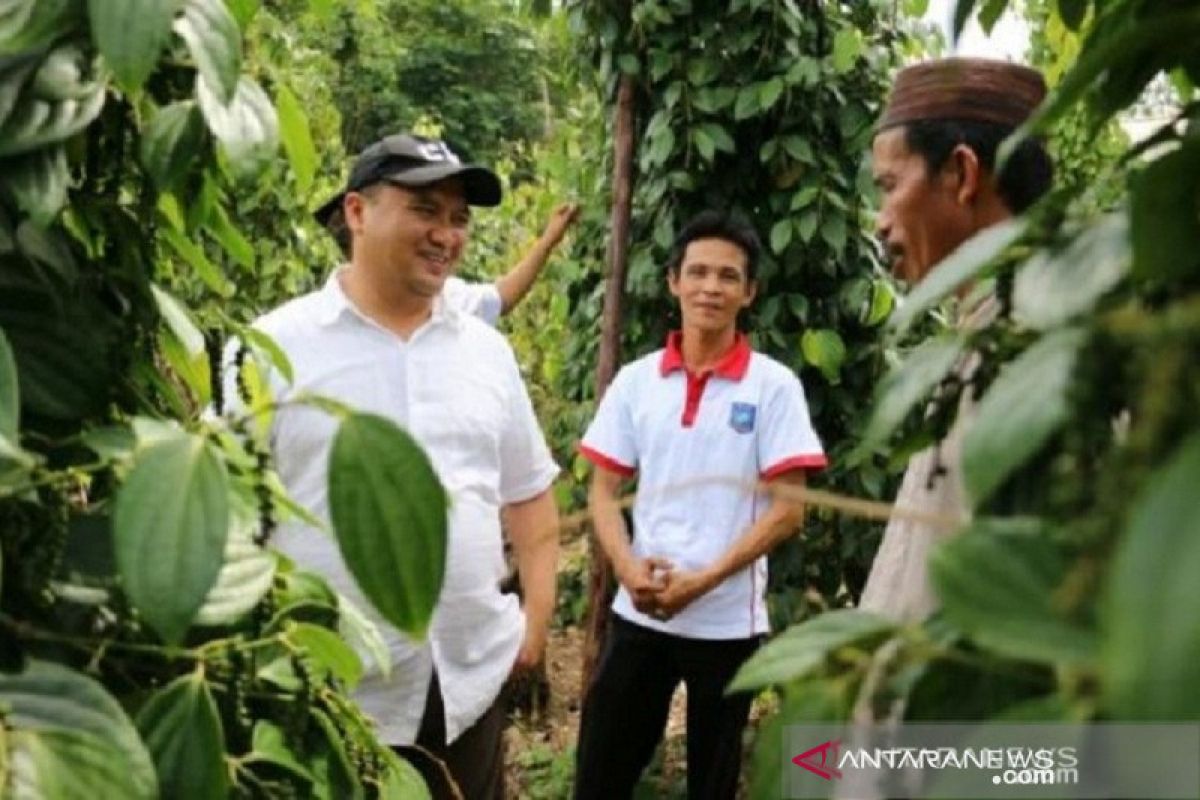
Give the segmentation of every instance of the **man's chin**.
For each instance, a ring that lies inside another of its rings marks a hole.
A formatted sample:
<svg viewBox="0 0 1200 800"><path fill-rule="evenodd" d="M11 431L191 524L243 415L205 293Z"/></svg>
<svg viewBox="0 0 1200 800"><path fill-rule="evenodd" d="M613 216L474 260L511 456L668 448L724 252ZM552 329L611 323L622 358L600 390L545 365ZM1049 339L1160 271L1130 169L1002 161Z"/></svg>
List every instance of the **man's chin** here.
<svg viewBox="0 0 1200 800"><path fill-rule="evenodd" d="M725 320L706 315L694 315L683 321L683 327L689 327L707 333L713 333L722 332L732 327L736 324L736 320Z"/></svg>
<svg viewBox="0 0 1200 800"><path fill-rule="evenodd" d="M918 284L929 270L923 269L918 265L905 258L900 258L892 263L890 271L892 275L898 281L910 287Z"/></svg>
<svg viewBox="0 0 1200 800"><path fill-rule="evenodd" d="M437 297L442 291L446 282L445 278L425 277L419 280L409 282L409 288L412 293L420 297L433 298Z"/></svg>

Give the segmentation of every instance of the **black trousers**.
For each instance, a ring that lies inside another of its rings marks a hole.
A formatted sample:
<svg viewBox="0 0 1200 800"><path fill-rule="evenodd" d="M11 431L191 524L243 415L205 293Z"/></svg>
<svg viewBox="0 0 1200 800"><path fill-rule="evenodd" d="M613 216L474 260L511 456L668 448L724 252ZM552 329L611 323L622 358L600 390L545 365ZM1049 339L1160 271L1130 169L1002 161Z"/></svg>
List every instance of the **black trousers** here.
<svg viewBox="0 0 1200 800"><path fill-rule="evenodd" d="M431 681L415 747L400 746L395 749L412 763L426 781L434 800L501 800L505 797L503 732L507 724L507 685L480 719L450 743L446 743L444 706L438 678L435 672Z"/></svg>
<svg viewBox="0 0 1200 800"><path fill-rule="evenodd" d="M582 708L574 790L574 800L628 798L662 738L672 696L681 679L687 688L687 782L689 800L735 798L741 761L741 736L748 718L752 695L742 694L726 697L723 691L737 671L761 643L762 636L731 640L698 640L666 634L640 626L615 615Z"/></svg>

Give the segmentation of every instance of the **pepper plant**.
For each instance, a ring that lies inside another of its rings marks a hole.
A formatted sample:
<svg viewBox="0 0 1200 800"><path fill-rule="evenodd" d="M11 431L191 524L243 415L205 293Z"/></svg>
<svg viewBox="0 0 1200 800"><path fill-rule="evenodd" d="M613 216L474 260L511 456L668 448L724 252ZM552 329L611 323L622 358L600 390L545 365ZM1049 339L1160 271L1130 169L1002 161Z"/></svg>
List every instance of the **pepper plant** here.
<svg viewBox="0 0 1200 800"><path fill-rule="evenodd" d="M901 626L863 611L843 610L802 623L782 634L744 667L735 687L778 686L782 709L759 739L758 797L778 792L783 723L847 718L851 711L908 720L1161 721L1200 719L1200 694L1194 672L1200 653L1200 499L1200 429L1195 412L1200 396L1200 108L1193 91L1200 78L1200 11L1194 4L1156 0L1058 0L1054 10L1062 24L1083 34L1079 54L1038 112L1014 137L1048 133L1064 117L1084 108L1092 135L1136 101L1152 79L1167 74L1177 89L1175 117L1147 140L1124 149L1121 167L1126 177L1114 210L1099 208L1087 185L1067 184L1019 219L982 233L936 267L892 317L891 333L899 339L964 285L996 295L1001 312L992 324L973 332L946 332L922 343L880 388L863 448L870 452L908 418L936 440L966 391L978 401L963 442L962 469L974 521L933 550L928 566L941 609L924 623ZM948 380L955 361L944 353L978 353L982 367L967 381ZM989 26L1008 3L981 3L977 15ZM976 3L959 0L958 20L967 19Z"/></svg>
<svg viewBox="0 0 1200 800"><path fill-rule="evenodd" d="M374 619L419 636L427 626L440 585L445 554L445 495L420 447L390 422L302 394L288 402L312 403L341 419L329 466L332 531L370 607L361 609L271 548L271 531L293 516L324 527L288 499L272 468L264 433L276 404L264 390L269 374L288 380L291 367L276 345L226 312L236 287L219 265L252 259L257 245L238 229L247 196L270 208L273 195L255 191L264 175L282 176L281 140L291 180L311 186L317 158L304 109L282 81L278 61L254 59L244 41L260 4L238 0L0 0L0 623L0 787L13 797L427 797L417 772L381 743L348 694L367 669L387 670L388 657ZM242 342L225 368L218 352L231 336ZM170 285L186 286L201 314L169 292Z"/></svg>

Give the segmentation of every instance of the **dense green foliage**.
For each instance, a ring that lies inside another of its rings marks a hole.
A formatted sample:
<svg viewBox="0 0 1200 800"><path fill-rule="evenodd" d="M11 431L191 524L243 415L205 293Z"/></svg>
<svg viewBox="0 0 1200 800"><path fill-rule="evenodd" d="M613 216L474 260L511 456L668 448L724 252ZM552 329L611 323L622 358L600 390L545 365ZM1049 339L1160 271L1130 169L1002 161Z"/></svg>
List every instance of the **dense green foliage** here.
<svg viewBox="0 0 1200 800"><path fill-rule="evenodd" d="M1069 110L1049 128L1046 135L1047 145L1056 165L1055 183L1066 189L1087 190L1089 201L1099 210L1110 210L1121 197L1123 178L1120 156L1129 147L1129 138L1115 117L1097 125L1094 112L1087 105L1079 105ZM1074 30L1065 24L1052 0L1024 0L1025 15L1031 26L1030 65L1042 71L1050 88L1057 85L1078 57L1083 35L1094 22L1094 15L1081 20Z"/></svg>
<svg viewBox="0 0 1200 800"><path fill-rule="evenodd" d="M1123 154L1128 175L1116 212L1099 213L1088 187L1070 183L1020 220L983 234L935 269L915 290L892 321L898 336L964 284L977 281L1000 298L1000 317L980 331L946 334L954 347L983 354L983 367L964 385L929 374L929 348L900 365L898 375L923 378L886 383L875 409L880 442L907 412L928 421L930 436L940 435L964 391L979 397L978 413L966 431L962 467L976 521L934 551L929 567L942 610L923 624L898 628L857 610L819 618L788 631L748 664L738 681L746 686L781 684L784 695L780 721L845 718L856 699L881 715L900 713L908 720L1020 718L1038 720L1197 720L1200 712L1194 665L1200 653L1200 628L1193 613L1200 600L1200 512L1194 488L1200 483L1200 430L1195 413L1200 383L1200 106L1189 98L1200 73L1194 43L1200 35L1200 11L1192 4L1139 0L1099 3L1059 1L1055 12L1069 29L1088 19L1078 57L1022 135L1045 131L1083 104L1093 133L1136 100L1151 78L1168 71L1186 91L1176 120L1157 133L1154 148L1134 146ZM761 740L762 796L773 796L780 763L778 734L768 731ZM950 412L927 414L924 399L940 383L934 405ZM938 372L948 373L954 359L940 359ZM988 2L982 15L1005 6Z"/></svg>
<svg viewBox="0 0 1200 800"><path fill-rule="evenodd" d="M828 446L832 467L820 481L856 496L880 497L887 493L894 470L883 457L852 465L848 462L865 402L885 366L879 330L894 306L891 282L879 265L871 230L869 203L873 190L863 160L889 72L909 40L887 4L814 5L764 0L741 0L730 5L679 0L647 3L583 3L580 16L594 40L600 75L610 98L618 73L635 76L637 89L636 165L629 273L625 298L622 363L661 346L674 318L663 269L671 240L689 217L708 207L735 209L756 225L765 246L756 300L743 322L755 347L795 368L802 377L817 429ZM805 537L780 549L772 565L774 616L785 623L807 614L815 590L820 604L840 604L858 595L878 539L878 527L817 510L810 515ZM582 240L596 266L571 288L572 322L561 389L568 397L591 398L602 285L600 268L606 208L594 208L585 220Z"/></svg>
<svg viewBox="0 0 1200 800"><path fill-rule="evenodd" d="M413 769L381 744L346 694L364 674L364 654L386 669L389 660L375 624L317 577L297 569L270 547L270 534L281 519L305 514L282 494L262 434L274 404L262 390L267 369L287 379L291 368L271 342L237 325L262 302L276 303L308 278L278 256L303 252L308 231L300 213L314 182L319 153L294 79L312 75L291 62L278 19L250 3L215 0L94 2L0 1L0 474L0 667L0 784L7 796L66 797L250 796L419 797L427 793ZM446 534L441 488L422 452L395 425L312 398L305 400L343 419L330 465L335 535L352 572L382 618L412 634L424 631L440 586ZM221 340L239 332L244 342L224 382L217 355ZM196 315L165 286L204 306ZM199 412L206 407L234 409L227 418ZM416 576L397 594L395 574Z"/></svg>
<svg viewBox="0 0 1200 800"><path fill-rule="evenodd" d="M424 796L411 769L380 744L346 693L385 652L368 617L269 547L278 521L304 514L283 495L265 447L265 371L290 371L271 343L240 326L261 312L316 285L340 256L308 212L339 185L347 147L412 124L440 131L499 167L510 185L502 208L476 215L465 273L486 279L516 261L559 200L581 199L585 212L571 252L558 255L519 311L504 321L556 455L566 464L591 410L611 181L609 103L619 73L637 80L637 170L622 362L658 347L671 322L662 265L670 239L689 215L711 205L736 208L757 224L768 250L758 300L744 321L757 346L800 372L834 464L824 483L857 496L884 497L905 454L946 430L962 390L979 394L982 412L963 457L977 523L937 552L931 565L944 612L923 625L901 628L850 609L823 614L784 633L738 679L743 686L780 685L780 710L771 723L844 717L857 697L883 711L903 700L907 718L1200 719L1197 689L1200 439L1194 411L1200 401L1200 112L1192 99L1200 21L1193 4L1152 0L1026 2L1036 28L1033 53L1057 91L1037 123L1060 160L1061 189L1023 220L980 237L893 312L892 288L874 256L864 155L888 74L915 43L893 2L590 0L573 6L574 33L546 2L162 0L0 0L0 786L17 796ZM436 483L412 442L390 425L311 398L344 421L333 464L334 530L365 595L387 620L415 632L427 624L443 556ZM776 623L854 599L877 541L877 528L821 510L774 564ZM1004 313L986 330L919 340L958 283L977 280L998 292ZM1146 147L1130 145L1112 124L1153 79L1169 75L1185 110ZM530 796L560 796L570 781L570 751L513 754L542 783ZM781 739L770 726L761 736L757 780L774 797ZM960 355L974 349L986 358L972 385L942 381ZM869 402L891 353L921 342L880 389L872 417ZM379 502L355 475L377 474L404 503ZM216 353L235 334L247 342L235 365L218 368ZM559 608L560 620L577 620L583 587L573 584ZM1005 2L959 3L992 20ZM237 409L229 422L201 412L206 407ZM417 591L397 596L393 574Z"/></svg>
<svg viewBox="0 0 1200 800"><path fill-rule="evenodd" d="M334 68L327 74L342 117L341 132L348 151L356 152L383 135L423 124L433 124L448 141L474 158L492 160L504 153L504 143L529 143L540 138L551 116L551 97L560 88L553 73L567 53L546 51L545 44L518 15L512 4L501 0L402 0L374 0L364 3L346 4L330 15L326 24L311 27L301 38L318 44L333 56Z"/></svg>

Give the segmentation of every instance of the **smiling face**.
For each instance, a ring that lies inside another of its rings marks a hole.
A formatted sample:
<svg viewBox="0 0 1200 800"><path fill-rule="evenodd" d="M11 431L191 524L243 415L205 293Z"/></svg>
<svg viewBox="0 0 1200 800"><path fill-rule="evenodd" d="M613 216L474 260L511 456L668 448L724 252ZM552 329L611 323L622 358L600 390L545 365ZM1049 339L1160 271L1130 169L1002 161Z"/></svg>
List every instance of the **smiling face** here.
<svg viewBox="0 0 1200 800"><path fill-rule="evenodd" d="M755 295L755 284L748 279L746 253L736 244L719 238L704 238L691 241L686 247L678 270L668 272L669 291L679 300L683 327L695 329L708 333L721 333L735 329L738 312L750 304Z"/></svg>
<svg viewBox="0 0 1200 800"><path fill-rule="evenodd" d="M955 159L951 158L943 168L931 172L924 158L908 147L903 126L883 131L875 137L872 150L872 165L875 183L881 192L881 205L877 220L877 233L886 251L893 274L911 284L919 282L933 267L973 233L974 225L970 207Z"/></svg>
<svg viewBox="0 0 1200 800"><path fill-rule="evenodd" d="M353 235L353 261L380 275L412 295L424 298L434 298L460 262L467 239L470 215L461 183L455 178L423 187L403 187L391 184L378 184L365 192L347 193L344 207L348 227Z"/></svg>

